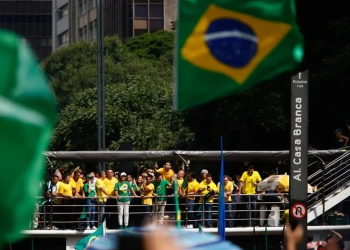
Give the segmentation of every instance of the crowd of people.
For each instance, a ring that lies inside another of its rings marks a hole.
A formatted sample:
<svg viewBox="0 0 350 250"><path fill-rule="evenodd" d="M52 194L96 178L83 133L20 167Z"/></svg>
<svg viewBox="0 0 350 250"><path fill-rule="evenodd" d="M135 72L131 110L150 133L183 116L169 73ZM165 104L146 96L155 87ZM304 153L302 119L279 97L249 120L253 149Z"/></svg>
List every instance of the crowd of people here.
<svg viewBox="0 0 350 250"><path fill-rule="evenodd" d="M46 206L43 218L50 229L72 229L79 227L79 223L83 221L85 229L95 229L101 221L106 220L107 227L111 229L126 228L130 226L138 226L156 220L159 224L163 224L165 219L175 219L174 193L175 183L178 191L183 224L187 228L201 227L214 227L213 213L215 206L214 200L220 190L220 184L213 181L212 176L206 169L202 169L199 175L190 172L186 174L181 166L175 175L170 162L166 162L160 169L156 162L152 170L141 166L138 172L138 176L133 176L124 172L116 173L111 169L84 174L78 166L72 173L67 173L65 167L61 166L54 174L51 181L45 183L43 193L46 198L42 207ZM257 210L258 196L256 192L257 185L262 179L258 171L254 170L254 165L249 165L247 170L240 176L231 177L224 175L224 188L226 219L226 227L245 226L260 226L257 217ZM263 195L261 201L266 203L266 211L264 225L266 225L271 209L272 204L280 204L280 210L284 211L289 204L283 201L286 196L277 193L277 190L266 190L263 194L276 193L275 195ZM288 209L283 216L283 218L287 218ZM270 175L275 175L274 171L270 171ZM49 223L52 218L53 224ZM51 208L53 212L51 218Z"/></svg>

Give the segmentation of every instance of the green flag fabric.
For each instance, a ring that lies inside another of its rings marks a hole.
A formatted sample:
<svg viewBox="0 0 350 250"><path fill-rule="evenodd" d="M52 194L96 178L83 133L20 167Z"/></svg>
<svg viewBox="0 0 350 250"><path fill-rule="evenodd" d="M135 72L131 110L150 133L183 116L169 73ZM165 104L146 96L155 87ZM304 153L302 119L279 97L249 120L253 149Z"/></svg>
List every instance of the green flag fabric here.
<svg viewBox="0 0 350 250"><path fill-rule="evenodd" d="M47 80L32 52L26 42L15 35L0 29L0 147L1 173L0 190L6 190L0 206L0 213L2 217L2 227L0 227L0 247L5 242L11 242L23 237L21 231L29 228L33 214L36 197L40 195L40 182L43 176L45 159L43 153L48 147L55 121L56 111L55 100Z"/></svg>
<svg viewBox="0 0 350 250"><path fill-rule="evenodd" d="M105 236L105 220L99 227L96 231L80 240L75 246L75 249L79 250L83 250L86 249L94 242Z"/></svg>
<svg viewBox="0 0 350 250"><path fill-rule="evenodd" d="M184 109L207 102L211 100L230 95L240 93L260 82L285 71L290 70L303 60L303 40L295 21L295 5L294 0L221 0L202 1L198 0L179 0L179 7L176 53L176 61L174 97L174 109Z"/></svg>

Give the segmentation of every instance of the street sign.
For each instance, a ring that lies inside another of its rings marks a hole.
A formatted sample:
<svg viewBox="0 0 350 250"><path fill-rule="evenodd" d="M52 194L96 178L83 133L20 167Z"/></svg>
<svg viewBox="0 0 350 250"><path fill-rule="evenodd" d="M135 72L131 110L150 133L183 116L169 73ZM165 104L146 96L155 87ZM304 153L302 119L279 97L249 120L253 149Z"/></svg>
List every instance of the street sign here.
<svg viewBox="0 0 350 250"><path fill-rule="evenodd" d="M289 189L290 201L290 211L289 215L290 219L290 223L293 230L297 224L301 224L304 231L303 238L298 246L297 250L305 249L307 242L307 188L308 166L308 106L309 70L299 70L294 72L291 78L291 118L290 122L291 126L290 130L290 185Z"/></svg>
<svg viewBox="0 0 350 250"><path fill-rule="evenodd" d="M307 209L305 205L300 203L297 203L293 205L291 209L291 214L294 218L299 219L300 219L304 218L307 214Z"/></svg>

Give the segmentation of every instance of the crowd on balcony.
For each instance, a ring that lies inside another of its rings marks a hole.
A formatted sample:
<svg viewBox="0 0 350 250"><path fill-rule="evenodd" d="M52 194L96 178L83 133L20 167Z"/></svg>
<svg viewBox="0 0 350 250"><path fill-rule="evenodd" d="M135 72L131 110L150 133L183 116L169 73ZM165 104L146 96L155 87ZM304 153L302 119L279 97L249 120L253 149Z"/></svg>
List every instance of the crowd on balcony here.
<svg viewBox="0 0 350 250"><path fill-rule="evenodd" d="M156 162L153 169L140 168L137 176L133 176L124 172L116 174L111 168L104 171L92 172L85 175L78 166L72 173L67 173L62 165L54 174L51 181L44 184L43 194L46 198L41 208L41 220L46 222L47 228L60 229L75 229L83 221L85 229L96 229L99 223L106 219L107 229L120 229L132 226L140 226L144 223L148 223L154 220L163 225L165 219L170 220L175 220L174 188L177 187L182 218L184 228L192 228L200 226L210 228L216 225L213 217L217 204L216 199L220 189L220 183L215 183L211 175L206 169L202 169L198 175L194 173L186 173L181 167L175 175L170 162L166 162L160 169ZM281 217L287 220L288 203L284 201L285 196L274 190L266 190L261 197L256 194L256 186L262 179L258 171L254 170L254 165L249 165L247 170L241 176L237 175L234 178L224 175L224 188L226 219L226 227L247 226L259 226L257 202L264 202L266 206L266 211L263 225L267 225L267 219L271 211L272 204L277 204L281 213ZM39 226L38 221L34 226ZM276 174L272 170L271 175ZM53 220L53 226L49 221Z"/></svg>

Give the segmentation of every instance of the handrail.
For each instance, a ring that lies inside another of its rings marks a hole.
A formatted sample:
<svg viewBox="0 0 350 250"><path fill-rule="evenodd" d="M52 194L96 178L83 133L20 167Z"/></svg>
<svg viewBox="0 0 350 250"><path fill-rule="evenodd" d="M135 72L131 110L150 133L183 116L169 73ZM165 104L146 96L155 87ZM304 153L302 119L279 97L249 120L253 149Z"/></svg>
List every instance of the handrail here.
<svg viewBox="0 0 350 250"><path fill-rule="evenodd" d="M251 223L252 220L260 221L267 220L263 217L255 215L258 212L263 212L259 206L264 205L279 206L278 211L282 213L284 209L281 210L282 207L285 207L286 203L282 201L280 202L257 201L258 205L256 209L251 209L250 205L248 209L236 206L236 205L243 206L252 204L250 197L247 202L235 202L235 198L232 203L225 203L235 205L233 208L226 208L226 213L236 213L234 214L249 212L249 217L239 217L227 218L227 221L231 221L239 223L239 221ZM42 206L43 210L39 212L35 211L34 215L40 217L45 217L41 221L44 225L44 229L48 225L49 229L53 222L54 226L62 225L62 223L69 224L82 222L78 220L69 220L63 219L57 220L57 215L64 215L74 216L78 218L86 204L72 205L59 205L55 204L51 206L55 208L64 207L74 207L79 210L71 211L67 210L63 213L57 209L52 213L54 218L53 220L47 217L48 213L47 212L51 205L48 202L46 206ZM212 211L208 210L203 206L202 210L191 210L190 213L201 214L203 216L190 220L191 225L194 223L204 223L209 220L205 218L204 214L211 212L213 216L217 216L217 211L218 205L217 200L218 196L214 194L214 201L212 204ZM150 214L154 216L160 215L156 207L160 206L156 201L153 205L155 209L151 212L130 211L129 216ZM117 209L118 205L105 205L105 207L109 207L114 209L108 214L114 215L118 215ZM95 213L97 219L93 221L98 223L100 210L97 208ZM241 194L242 197L246 196L251 197L256 196L260 196L263 194L250 194L252 195ZM144 207L144 205L139 205L129 204L130 208ZM265 194L262 196L281 196L281 194ZM161 196L153 198L156 199L165 197L170 198L173 196ZM172 214L176 211L166 211L165 214ZM127 196L134 199L141 199L141 197ZM195 202L194 205L203 205L204 203ZM230 195L234 198L241 195L235 194ZM205 195L192 195L195 197L202 197ZM94 212L85 212L85 214L91 214ZM185 214L185 210L182 209L182 214ZM94 198L107 198L103 196ZM167 204L167 206L172 206L172 204ZM95 197L86 197L88 199ZM98 202L96 206L100 206ZM216 221L216 218L211 220ZM115 199L113 198L108 198L109 199ZM172 221L171 219L167 221Z"/></svg>

